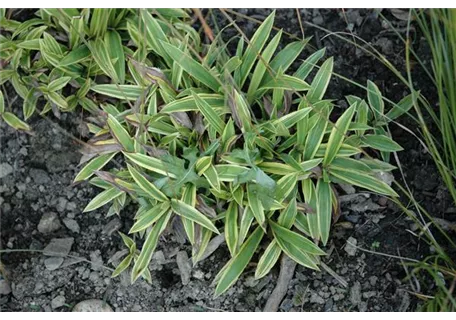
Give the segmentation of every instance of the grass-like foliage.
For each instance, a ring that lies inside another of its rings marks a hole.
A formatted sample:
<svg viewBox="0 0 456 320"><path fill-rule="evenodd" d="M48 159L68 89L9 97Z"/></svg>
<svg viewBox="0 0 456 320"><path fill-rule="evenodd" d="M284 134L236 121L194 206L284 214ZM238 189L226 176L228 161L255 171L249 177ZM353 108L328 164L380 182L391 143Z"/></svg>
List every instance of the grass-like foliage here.
<svg viewBox="0 0 456 320"><path fill-rule="evenodd" d="M303 266L317 270L324 251L318 246L328 244L332 219L340 211L336 186L341 183L354 185L382 195L397 197L395 191L377 177L376 173L395 169L390 164L370 157L380 151L387 160L388 153L401 150L384 129L388 122L411 107L410 96L385 114L385 105L380 92L373 82L368 82L367 100L352 96L347 97L349 107L345 110L336 107L333 100L324 98L332 73L334 59L330 58L318 65L326 50L318 50L301 63L294 73L289 70L307 44L307 40L293 42L278 51L282 31L272 34L274 13L267 18L250 39L236 36L237 53L231 58L219 36L209 45L203 45L196 31L177 19L186 17L183 11L125 10L76 12L82 19L76 21L71 11L40 10L42 31L28 39L32 32L22 23L9 22L11 49L12 56L5 74L28 105L35 91L47 98L47 109L59 107L65 110L79 104L91 112L89 128L93 135L84 151L83 161L87 162L76 177L75 182L86 180L103 189L83 210L89 212L110 203L109 214L118 214L127 203L134 202L139 206L128 236L121 234L130 251L114 272L114 276L131 268L132 282L141 277L151 280L148 267L160 237L165 231L184 233L193 248L192 262L200 262L212 237L223 232L231 257L216 277L215 295L221 295L235 282L255 255L260 255L254 276L261 278L269 272L283 253ZM101 170L114 159L117 167L108 171ZM17 70L23 66L23 58L29 74L21 75ZM334 124L330 120L335 112L340 115ZM35 50L41 53L38 62L33 59ZM62 92L71 92L65 98ZM11 114L2 109L2 115Z"/></svg>

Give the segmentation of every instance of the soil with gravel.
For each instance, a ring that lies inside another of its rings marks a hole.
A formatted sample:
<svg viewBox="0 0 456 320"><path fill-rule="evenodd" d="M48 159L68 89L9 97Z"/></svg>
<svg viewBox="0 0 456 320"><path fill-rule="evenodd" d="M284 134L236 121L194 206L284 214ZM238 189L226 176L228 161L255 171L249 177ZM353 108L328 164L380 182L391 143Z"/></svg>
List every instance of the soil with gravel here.
<svg viewBox="0 0 456 320"><path fill-rule="evenodd" d="M264 279L254 280L254 266L249 266L237 283L222 296L214 300L212 282L215 275L226 262L229 255L226 246L221 245L216 252L192 269L186 262L186 257L191 255L191 248L171 234L165 235L160 242L150 267L153 280L151 284L141 280L131 285L126 274L111 279L111 274L124 247L117 231L127 232L132 224L133 210L125 210L120 217L106 217L106 207L90 213L82 213L82 209L99 191L87 184L71 185L79 169L79 146L71 136L78 138L82 115L77 112L47 119L36 116L30 121L34 135L17 132L0 122L0 177L1 235L0 250L26 249L22 252L3 253L0 258L6 269L0 293L0 311L70 311L78 302L89 299L103 300L115 311L261 311L275 286L279 270L279 264ZM348 194L341 193L342 215L334 226L331 240L326 249L329 254L323 261L338 277L325 271L317 272L298 266L290 283L287 294L279 306L279 311L414 311L420 302L411 292L419 290L415 282L406 279L406 271L398 259L376 253L422 259L433 250L406 230L416 230L416 226L402 212L386 199L356 190L347 190ZM402 71L404 64L404 46L374 10L315 10L299 10L303 22L309 22L335 32L350 32L372 44ZM323 37L326 33L304 23L305 36L313 36L311 43L314 48L327 47L327 56L335 56L335 71L357 82L375 81L388 98L398 101L407 91L384 65L350 44L333 36ZM419 144L401 129L392 125L393 136L407 149L399 155L407 180L424 206L436 215L455 221L455 211L430 159ZM295 9L277 10L275 26L299 37L301 32ZM335 77L329 86L328 97L337 97L339 107L344 108L343 97L348 94L364 95L363 91ZM239 13L262 20L271 12L267 9L239 9ZM250 36L258 24L236 16L239 27ZM397 19L384 10L387 17L397 29L405 31L406 22ZM19 113L22 103L10 90L8 100L15 100L12 109ZM415 35L414 47L425 52L420 35ZM226 23L223 14L214 12L221 26ZM62 257L49 256L49 251L62 250ZM347 245L348 240L357 247Z"/></svg>

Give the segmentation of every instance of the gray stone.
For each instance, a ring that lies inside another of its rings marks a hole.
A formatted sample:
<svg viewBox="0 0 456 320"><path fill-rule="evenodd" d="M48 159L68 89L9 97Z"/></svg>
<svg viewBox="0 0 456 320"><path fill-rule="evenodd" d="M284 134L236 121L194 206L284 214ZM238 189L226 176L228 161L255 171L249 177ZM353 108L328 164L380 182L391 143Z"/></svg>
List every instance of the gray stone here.
<svg viewBox="0 0 456 320"><path fill-rule="evenodd" d="M355 224L359 222L360 218L360 215L355 214L345 215L346 220Z"/></svg>
<svg viewBox="0 0 456 320"><path fill-rule="evenodd" d="M1 163L0 166L0 178L4 178L5 177L13 172L13 168L10 164L6 163Z"/></svg>
<svg viewBox="0 0 456 320"><path fill-rule="evenodd" d="M350 9L352 10L347 10L346 15L347 21L350 23L360 26L363 20L363 17L360 16L359 11L358 9Z"/></svg>
<svg viewBox="0 0 456 320"><path fill-rule="evenodd" d="M136 304L132 307L132 311L131 309L132 312L138 312L142 310L140 309L142 309L140 305Z"/></svg>
<svg viewBox="0 0 456 320"><path fill-rule="evenodd" d="M354 237L349 237L345 246L344 249L350 257L351 256L355 256L356 254L357 249L356 247L357 243L357 239L353 238Z"/></svg>
<svg viewBox="0 0 456 320"><path fill-rule="evenodd" d="M50 258L46 258L44 262L46 269L50 271L53 271L57 269L63 264L64 260L64 258L62 257L48 257Z"/></svg>
<svg viewBox="0 0 456 320"><path fill-rule="evenodd" d="M120 229L122 227L122 223L119 219L115 218L106 224L102 231L102 233L108 235L109 237L113 233Z"/></svg>
<svg viewBox="0 0 456 320"><path fill-rule="evenodd" d="M193 277L197 279L202 280L204 279L204 272L200 270L196 270L195 272L194 270Z"/></svg>
<svg viewBox="0 0 456 320"><path fill-rule="evenodd" d="M350 302L351 300L352 304L357 305L362 301L361 298L362 298L361 287L360 283L357 280L354 285L351 287L350 292Z"/></svg>
<svg viewBox="0 0 456 320"><path fill-rule="evenodd" d="M332 310L334 303L333 299L331 298L329 298L326 302L324 307L324 311L327 312L333 311Z"/></svg>
<svg viewBox="0 0 456 320"><path fill-rule="evenodd" d="M324 20L321 14L318 9L314 9L314 13L313 11L314 16L312 20L313 23L317 25L322 25L324 22Z"/></svg>
<svg viewBox="0 0 456 320"><path fill-rule="evenodd" d="M61 225L58 216L55 212L46 212L42 216L37 228L40 233L46 234L51 233L59 229L60 229Z"/></svg>
<svg viewBox="0 0 456 320"><path fill-rule="evenodd" d="M73 219L68 218L64 218L63 221L64 225L70 230L75 233L79 233L80 232L80 228L77 222Z"/></svg>
<svg viewBox="0 0 456 320"><path fill-rule="evenodd" d="M293 305L293 303L291 299L284 299L280 306L280 310L281 309L286 312L290 311L292 309Z"/></svg>
<svg viewBox="0 0 456 320"><path fill-rule="evenodd" d="M6 279L0 279L0 296L3 295L7 295L11 293L11 287L9 283Z"/></svg>
<svg viewBox="0 0 456 320"><path fill-rule="evenodd" d="M406 312L408 309L410 305L410 297L408 293L406 292L402 292L401 291L400 296L402 296L401 305L400 303L399 310L397 311L402 312Z"/></svg>
<svg viewBox="0 0 456 320"><path fill-rule="evenodd" d="M68 202L66 206L66 209L70 211L75 211L77 209L77 205L73 202Z"/></svg>
<svg viewBox="0 0 456 320"><path fill-rule="evenodd" d="M325 305L325 300L315 292L314 291L311 295L310 300L311 303L315 303L323 305L324 303Z"/></svg>
<svg viewBox="0 0 456 320"><path fill-rule="evenodd" d="M377 295L377 292L375 291L367 291L369 292L364 292L363 294L363 298L368 299Z"/></svg>
<svg viewBox="0 0 456 320"><path fill-rule="evenodd" d="M366 193L356 193L354 194L350 194L344 195L339 197L339 201L341 204L344 203L350 203L357 202L355 203L366 201L364 200L370 197L370 194Z"/></svg>
<svg viewBox="0 0 456 320"><path fill-rule="evenodd" d="M376 211L382 208L381 207L381 206L376 203L375 203L370 199L366 199L368 200L358 203L351 204L349 208L353 211L363 213L361 212L372 211Z"/></svg>
<svg viewBox="0 0 456 320"><path fill-rule="evenodd" d="M187 285L190 281L191 269L192 269L187 253L184 251L179 251L176 256L176 262L180 272L182 284Z"/></svg>
<svg viewBox="0 0 456 320"><path fill-rule="evenodd" d="M378 178L382 181L390 186L391 186L395 179L394 180L394 175L390 172L378 172L375 174L377 178Z"/></svg>
<svg viewBox="0 0 456 320"><path fill-rule="evenodd" d="M378 39L375 44L380 47L382 52L385 54L391 54L394 50L394 46L393 42L389 39L383 37Z"/></svg>
<svg viewBox="0 0 456 320"><path fill-rule="evenodd" d="M245 286L250 287L255 287L259 282L260 281L254 278L256 277L252 276L249 276L245 281Z"/></svg>
<svg viewBox="0 0 456 320"><path fill-rule="evenodd" d="M351 185L342 183L339 183L339 186L343 189L345 193L349 195L350 194L354 194L356 192L355 188Z"/></svg>
<svg viewBox="0 0 456 320"><path fill-rule="evenodd" d="M52 256L63 257L67 256L70 251L72 246L74 242L74 238L55 238L51 240L51 241L44 249L43 254L48 256Z"/></svg>
<svg viewBox="0 0 456 320"><path fill-rule="evenodd" d="M96 283L100 281L100 276L98 272L92 271L89 276L89 280L94 283Z"/></svg>
<svg viewBox="0 0 456 320"><path fill-rule="evenodd" d="M359 312L366 312L368 307L367 302L363 301L359 303L358 308Z"/></svg>
<svg viewBox="0 0 456 320"><path fill-rule="evenodd" d="M164 254L162 250L157 250L159 251L154 252L152 259L152 262L153 264L162 265L166 263L166 259Z"/></svg>
<svg viewBox="0 0 456 320"><path fill-rule="evenodd" d="M60 295L56 297L51 301L51 307L52 309L56 309L62 307L65 303L65 297Z"/></svg>
<svg viewBox="0 0 456 320"><path fill-rule="evenodd" d="M68 201L67 199L63 197L59 197L57 201L56 208L57 211L60 212L64 212L66 208Z"/></svg>
<svg viewBox="0 0 456 320"><path fill-rule="evenodd" d="M87 300L77 303L79 304L76 304L72 311L75 312L113 312L112 308L106 303L104 301L95 299L89 299L91 300Z"/></svg>
<svg viewBox="0 0 456 320"><path fill-rule="evenodd" d="M371 276L369 279L370 284L373 286L375 286L378 280L378 277L376 276Z"/></svg>
<svg viewBox="0 0 456 320"><path fill-rule="evenodd" d="M36 169L32 168L29 172L29 175L37 185L44 185L48 184L51 180L48 174L44 170L40 169Z"/></svg>
<svg viewBox="0 0 456 320"><path fill-rule="evenodd" d="M101 270L103 265L103 259L102 259L100 250L97 250L90 253L90 259L92 263L91 266L92 269L96 271Z"/></svg>

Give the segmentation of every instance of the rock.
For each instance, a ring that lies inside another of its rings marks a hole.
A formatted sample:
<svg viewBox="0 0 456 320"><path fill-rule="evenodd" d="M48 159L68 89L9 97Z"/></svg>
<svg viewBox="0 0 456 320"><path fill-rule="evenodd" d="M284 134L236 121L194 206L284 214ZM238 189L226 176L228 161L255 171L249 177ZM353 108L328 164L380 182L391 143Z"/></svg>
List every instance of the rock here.
<svg viewBox="0 0 456 320"><path fill-rule="evenodd" d="M103 263L103 259L102 259L100 250L97 250L90 253L90 257L91 263L92 261L91 267L93 270L98 271L102 269Z"/></svg>
<svg viewBox="0 0 456 320"><path fill-rule="evenodd" d="M100 280L100 274L98 272L92 271L89 276L89 280L94 283L98 283Z"/></svg>
<svg viewBox="0 0 456 320"><path fill-rule="evenodd" d="M373 286L375 286L378 280L378 277L376 276L371 276L369 279L370 284Z"/></svg>
<svg viewBox="0 0 456 320"><path fill-rule="evenodd" d="M131 309L132 312L138 312L142 310L140 309L142 309L140 305L136 304L132 307L132 311Z"/></svg>
<svg viewBox="0 0 456 320"><path fill-rule="evenodd" d="M63 264L64 260L64 258L62 257L48 257L50 258L46 258L44 262L46 269L50 271L53 271L57 269Z"/></svg>
<svg viewBox="0 0 456 320"><path fill-rule="evenodd" d="M377 295L377 292L375 291L367 291L369 292L364 292L363 294L363 298L368 299Z"/></svg>
<svg viewBox="0 0 456 320"><path fill-rule="evenodd" d="M314 291L311 295L310 300L311 303L315 303L323 305L324 303L325 305L325 300L315 292Z"/></svg>
<svg viewBox="0 0 456 320"><path fill-rule="evenodd" d="M386 206L388 203L388 198L384 197L380 197L377 202L380 206Z"/></svg>
<svg viewBox="0 0 456 320"><path fill-rule="evenodd" d="M201 255L200 261L202 261L207 258L224 242L225 242L225 238L224 234L221 234L211 239L205 251L202 256Z"/></svg>
<svg viewBox="0 0 456 320"><path fill-rule="evenodd" d="M435 217L434 220L444 231L455 231L456 233L456 222L451 222L447 220Z"/></svg>
<svg viewBox="0 0 456 320"><path fill-rule="evenodd" d="M352 10L347 10L346 15L347 21L350 23L355 24L358 26L360 26L363 21L363 17L361 17L358 9L350 9Z"/></svg>
<svg viewBox="0 0 456 320"><path fill-rule="evenodd" d="M79 304L76 304L72 311L73 312L113 312L112 308L106 303L104 301L95 299L89 299L91 300L87 300L77 303Z"/></svg>
<svg viewBox="0 0 456 320"><path fill-rule="evenodd" d="M51 307L52 309L56 309L62 307L65 303L65 297L60 295L56 297L51 301Z"/></svg>
<svg viewBox="0 0 456 320"><path fill-rule="evenodd" d="M184 251L179 251L176 256L176 262L180 272L182 284L187 285L190 281L191 269L192 269L187 253Z"/></svg>
<svg viewBox="0 0 456 320"><path fill-rule="evenodd" d="M376 203L375 203L370 199L366 199L368 200L358 203L351 204L349 208L353 211L361 213L368 211L377 211L382 208L381 207L381 206Z"/></svg>
<svg viewBox="0 0 456 320"><path fill-rule="evenodd" d="M32 168L29 172L29 175L37 185L44 185L48 184L51 180L48 174L44 170L40 169L36 169Z"/></svg>
<svg viewBox="0 0 456 320"><path fill-rule="evenodd" d="M115 218L106 224L102 231L102 234L105 234L109 236L113 233L120 229L122 227L122 223L119 219Z"/></svg>
<svg viewBox="0 0 456 320"><path fill-rule="evenodd" d="M403 312L407 311L410 305L410 297L408 293L406 292L401 292L401 294L400 294L402 297L401 303L399 307L399 312Z"/></svg>
<svg viewBox="0 0 456 320"><path fill-rule="evenodd" d="M339 202L342 203L340 204L349 202L350 203L355 202L357 203L365 201L365 199L369 198L370 196L370 194L366 193L356 193L354 194L350 194L344 195L339 197Z"/></svg>
<svg viewBox="0 0 456 320"><path fill-rule="evenodd" d="M355 224L359 222L360 218L360 215L354 214L349 214L351 215L346 215L345 218L346 220Z"/></svg>
<svg viewBox="0 0 456 320"><path fill-rule="evenodd" d="M72 202L68 202L66 206L66 210L70 211L74 211L78 208L77 207L76 203Z"/></svg>
<svg viewBox="0 0 456 320"><path fill-rule="evenodd" d="M13 172L13 168L10 164L6 163L1 163L0 166L0 179L5 177Z"/></svg>
<svg viewBox="0 0 456 320"><path fill-rule="evenodd" d="M382 181L390 186L391 186L393 181L395 180L393 174L390 172L385 172L381 171L376 173L375 176Z"/></svg>
<svg viewBox="0 0 456 320"><path fill-rule="evenodd" d="M46 212L42 216L37 228L40 233L46 234L51 233L59 229L61 226L58 216L55 212Z"/></svg>
<svg viewBox="0 0 456 320"><path fill-rule="evenodd" d="M166 259L162 250L161 250L154 252L152 259L154 263L159 264L157 265L162 265L166 263Z"/></svg>
<svg viewBox="0 0 456 320"><path fill-rule="evenodd" d="M6 279L0 279L0 296L3 295L7 295L11 293L11 287L9 283Z"/></svg>
<svg viewBox="0 0 456 320"><path fill-rule="evenodd" d="M345 246L344 249L350 257L351 256L355 256L356 254L357 249L356 247L357 243L357 239L353 238L354 237L349 237Z"/></svg>
<svg viewBox="0 0 456 320"><path fill-rule="evenodd" d="M326 302L324 307L324 311L327 312L333 311L332 310L334 303L333 299L331 298L329 298Z"/></svg>
<svg viewBox="0 0 456 320"><path fill-rule="evenodd" d="M252 276L249 276L245 281L244 285L248 287L255 287L259 282L260 281L254 278L256 277Z"/></svg>
<svg viewBox="0 0 456 320"><path fill-rule="evenodd" d="M63 257L67 256L70 251L72 246L74 242L74 238L55 238L51 240L51 241L44 249L43 254L48 256L52 256Z"/></svg>
<svg viewBox="0 0 456 320"><path fill-rule="evenodd" d="M361 287L360 283L357 280L354 285L351 287L350 292L350 300L352 304L357 305L362 301L361 298L362 298Z"/></svg>
<svg viewBox="0 0 456 320"><path fill-rule="evenodd" d="M80 232L80 228L76 220L68 218L64 218L63 221L64 225L71 231L75 233L79 233Z"/></svg>
<svg viewBox="0 0 456 320"><path fill-rule="evenodd" d="M314 9L313 12L314 16L312 20L313 23L317 25L322 25L324 22L324 20L321 14L318 9Z"/></svg>
<svg viewBox="0 0 456 320"><path fill-rule="evenodd" d="M293 303L291 299L284 299L280 306L280 309L284 310L282 311L288 312L292 309L293 305Z"/></svg>
<svg viewBox="0 0 456 320"><path fill-rule="evenodd" d="M197 279L202 280L204 279L204 272L203 272L200 270L196 270L195 272L194 270L193 277Z"/></svg>
<svg viewBox="0 0 456 320"><path fill-rule="evenodd" d="M394 46L393 42L389 39L382 37L383 38L379 38L375 43L375 45L379 46L381 49L382 53L387 54L391 54L394 50Z"/></svg>
<svg viewBox="0 0 456 320"><path fill-rule="evenodd" d="M63 197L59 197L57 201L56 208L57 211L60 212L64 212L66 208L68 201L67 199Z"/></svg>
<svg viewBox="0 0 456 320"><path fill-rule="evenodd" d="M347 195L353 194L357 191L356 190L352 185L341 183L339 183L339 185Z"/></svg>
<svg viewBox="0 0 456 320"><path fill-rule="evenodd" d="M368 308L367 302L363 301L359 303L358 308L359 312L366 312L367 310L367 306Z"/></svg>

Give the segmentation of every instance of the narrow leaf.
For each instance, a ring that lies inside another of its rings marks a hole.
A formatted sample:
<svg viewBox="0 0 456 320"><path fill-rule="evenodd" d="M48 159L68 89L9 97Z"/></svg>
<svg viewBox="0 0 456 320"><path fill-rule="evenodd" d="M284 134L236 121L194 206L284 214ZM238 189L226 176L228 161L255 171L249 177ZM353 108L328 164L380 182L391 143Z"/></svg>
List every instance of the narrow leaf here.
<svg viewBox="0 0 456 320"><path fill-rule="evenodd" d="M269 272L274 266L278 260L282 251L280 247L277 243L275 239L270 243L261 257L258 263L255 273L255 279L259 279L263 277L269 273Z"/></svg>
<svg viewBox="0 0 456 320"><path fill-rule="evenodd" d="M108 114L108 118L107 123L110 129L112 134L115 138L123 147L127 152L134 152L135 150L133 140L123 126L119 123L115 117L110 114Z"/></svg>
<svg viewBox="0 0 456 320"><path fill-rule="evenodd" d="M179 215L191 220L200 225L218 234L220 234L218 230L210 220L204 215L196 209L180 200L172 199L171 204L173 211Z"/></svg>
<svg viewBox="0 0 456 320"><path fill-rule="evenodd" d="M395 197L398 197L398 194L390 187L385 183L371 176L364 173L353 171L345 170L338 168L331 168L330 173L333 176L349 184L352 184L378 193Z"/></svg>
<svg viewBox="0 0 456 320"><path fill-rule="evenodd" d="M239 277L249 262L253 255L256 251L259 244L264 234L262 229L258 226L255 230L247 240L242 246L236 256L232 258L216 277L219 278L217 286L215 292L215 297L219 296L231 287Z"/></svg>
<svg viewBox="0 0 456 320"><path fill-rule="evenodd" d="M331 188L329 183L319 179L317 183L316 191L318 200L317 205L318 225L319 223L320 236L324 247L328 241L330 229L332 216L332 203Z"/></svg>
<svg viewBox="0 0 456 320"><path fill-rule="evenodd" d="M217 114L209 104L198 96L197 94L193 93L193 97L195 100L199 110L204 116L204 117L208 122L219 134L223 133L225 127L225 123L223 121Z"/></svg>
<svg viewBox="0 0 456 320"><path fill-rule="evenodd" d="M115 198L119 196L125 192L117 188L113 187L110 188L102 192L90 201L83 211L84 212L89 212L94 210L106 204Z"/></svg>
<svg viewBox="0 0 456 320"><path fill-rule="evenodd" d="M169 201L165 194L158 189L155 185L148 180L137 170L133 167L128 164L127 165L128 169L132 177L142 190L152 198L160 202L165 202Z"/></svg>
<svg viewBox="0 0 456 320"><path fill-rule="evenodd" d="M94 173L94 172L99 170L105 166L117 153L115 152L116 153L106 154L100 155L91 160L88 164L84 166L75 178L73 182L76 182L86 180L91 177Z"/></svg>
<svg viewBox="0 0 456 320"><path fill-rule="evenodd" d="M9 112L3 112L1 115L4 121L9 125L17 130L31 131L29 130L31 130L29 126L29 125L22 121L17 117L13 114Z"/></svg>
<svg viewBox="0 0 456 320"><path fill-rule="evenodd" d="M335 124L332 130L328 142L328 146L324 158L323 165L325 166L331 163L337 154L343 142L346 133L348 129L356 107L356 105L352 105L342 114Z"/></svg>
<svg viewBox="0 0 456 320"><path fill-rule="evenodd" d="M237 250L238 240L238 206L236 202L232 201L229 205L225 215L225 237L228 248L232 256L236 255Z"/></svg>
<svg viewBox="0 0 456 320"><path fill-rule="evenodd" d="M375 118L379 119L383 116L384 112L384 102L382 98L382 95L378 87L372 81L368 80L367 87L368 94L367 92L369 104L373 111L374 115Z"/></svg>
<svg viewBox="0 0 456 320"><path fill-rule="evenodd" d="M130 234L134 233L139 232L148 228L170 210L170 202L165 202L159 205L156 205L142 214L136 222L134 223L129 232Z"/></svg>
<svg viewBox="0 0 456 320"><path fill-rule="evenodd" d="M131 275L132 282L135 282L145 271L148 267L158 242L159 237L165 228L171 216L171 212L164 215L157 221L152 229L147 236L140 254L133 268Z"/></svg>
<svg viewBox="0 0 456 320"><path fill-rule="evenodd" d="M370 147L381 151L392 152L399 151L403 150L403 148L389 137L384 135L369 134L362 136L362 141Z"/></svg>

